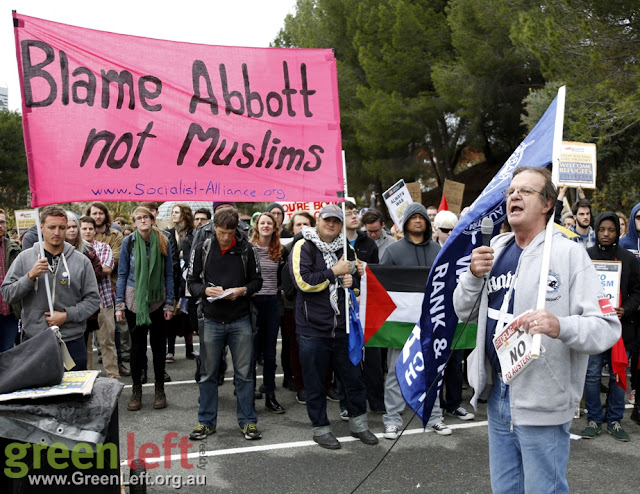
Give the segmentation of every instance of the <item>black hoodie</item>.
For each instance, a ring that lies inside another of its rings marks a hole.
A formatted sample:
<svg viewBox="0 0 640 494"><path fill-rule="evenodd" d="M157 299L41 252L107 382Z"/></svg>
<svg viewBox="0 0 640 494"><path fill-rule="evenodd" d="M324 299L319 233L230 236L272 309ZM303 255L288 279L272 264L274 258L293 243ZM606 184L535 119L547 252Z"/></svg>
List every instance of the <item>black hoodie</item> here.
<svg viewBox="0 0 640 494"><path fill-rule="evenodd" d="M624 310L624 316L621 320L623 340L627 349L635 340L635 325L633 319L634 313L640 304L640 268L634 255L624 248L619 246L620 226L618 216L613 212L603 212L598 218L595 224L596 240L596 245L586 250L592 260L622 261L622 269L620 285L621 299L621 306ZM616 229L616 239L612 246L604 246L600 244L598 232L601 223L604 219L613 221Z"/></svg>

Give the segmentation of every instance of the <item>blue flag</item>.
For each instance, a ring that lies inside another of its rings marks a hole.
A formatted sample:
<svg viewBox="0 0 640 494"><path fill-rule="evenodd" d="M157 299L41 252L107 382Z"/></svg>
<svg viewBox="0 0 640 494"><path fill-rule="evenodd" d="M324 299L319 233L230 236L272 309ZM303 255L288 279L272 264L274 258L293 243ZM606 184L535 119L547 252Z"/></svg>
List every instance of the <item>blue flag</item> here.
<svg viewBox="0 0 640 494"><path fill-rule="evenodd" d="M353 290L349 289L348 291L350 296L349 311L349 315L350 331L348 337L348 349L350 361L355 365L358 365L362 359L362 355L364 344L364 334L359 315L359 309L356 297Z"/></svg>
<svg viewBox="0 0 640 494"><path fill-rule="evenodd" d="M552 161L557 112L561 127L564 113L564 98L559 105L557 96L536 126L518 147L460 220L436 258L428 277L420 322L410 335L396 364L396 374L405 401L419 415L426 426L441 385L446 361L450 353L458 320L454 310L452 297L459 277L468 268L472 250L482 244L481 222L484 217L490 217L494 222L494 234L498 232L506 214L506 203L502 193L510 184L514 169L518 166L547 167Z"/></svg>

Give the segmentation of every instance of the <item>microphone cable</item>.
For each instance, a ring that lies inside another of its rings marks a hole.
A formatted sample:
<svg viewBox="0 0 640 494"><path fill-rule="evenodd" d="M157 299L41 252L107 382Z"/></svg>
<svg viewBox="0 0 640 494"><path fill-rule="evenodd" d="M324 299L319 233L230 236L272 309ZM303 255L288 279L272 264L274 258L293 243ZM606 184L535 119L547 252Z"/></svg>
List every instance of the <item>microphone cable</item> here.
<svg viewBox="0 0 640 494"><path fill-rule="evenodd" d="M404 433L418 413L424 406L424 400L419 407L414 412L406 424L402 429L390 447L374 467L359 483L350 493L353 494L357 491L380 466L384 461L395 446ZM425 397L429 395L433 387L444 373L445 372L451 358L453 350L451 350L449 355L442 370L438 372L425 394ZM487 278L483 277L482 287L470 313L471 314L475 312L482 297L485 286L487 282ZM455 347L460 340L468 325L470 320L470 316L465 322L456 340L451 347ZM435 399L439 399L437 395Z"/></svg>

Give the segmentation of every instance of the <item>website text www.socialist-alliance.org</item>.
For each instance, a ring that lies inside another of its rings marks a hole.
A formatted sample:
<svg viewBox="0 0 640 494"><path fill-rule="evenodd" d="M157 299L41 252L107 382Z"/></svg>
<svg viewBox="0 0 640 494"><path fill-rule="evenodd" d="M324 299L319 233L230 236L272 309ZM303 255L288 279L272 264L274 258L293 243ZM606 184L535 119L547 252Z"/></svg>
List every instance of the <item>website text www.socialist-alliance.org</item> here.
<svg viewBox="0 0 640 494"><path fill-rule="evenodd" d="M105 474L101 475L84 473L80 471L76 471L71 474L38 474L28 475L28 484L32 486L84 486L88 487L116 485L121 481L122 485L127 486L143 485L150 486L165 486L177 489L189 486L206 486L206 475L149 474L146 470L139 475L124 476L122 480L118 474Z"/></svg>
<svg viewBox="0 0 640 494"><path fill-rule="evenodd" d="M179 180L175 185L135 183L132 187L90 187L90 191L93 196L132 196L133 198L141 196L155 196L159 198L170 198L174 197L196 195L200 196L205 195L215 197L224 196L239 202L254 202L260 198L264 199L283 200L287 197L285 190L279 187L265 186L259 187L227 185L218 181L212 181L204 182Z"/></svg>

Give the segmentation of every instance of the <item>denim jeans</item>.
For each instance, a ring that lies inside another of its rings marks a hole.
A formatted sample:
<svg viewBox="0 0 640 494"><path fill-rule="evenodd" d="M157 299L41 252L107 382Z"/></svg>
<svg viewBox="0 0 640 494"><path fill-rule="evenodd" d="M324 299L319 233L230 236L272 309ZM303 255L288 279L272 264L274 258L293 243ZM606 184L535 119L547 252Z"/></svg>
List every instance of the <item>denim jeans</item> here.
<svg viewBox="0 0 640 494"><path fill-rule="evenodd" d="M494 494L541 493L569 493L566 471L569 458L570 440L569 430L571 421L564 424L549 426L534 426L512 425L511 418L509 388L499 377L495 376L495 383L488 402L488 417L490 468L492 490Z"/></svg>
<svg viewBox="0 0 640 494"><path fill-rule="evenodd" d="M277 295L256 295L253 300L257 310L257 330L254 348L262 348L264 362L263 369L263 373L265 394L269 395L273 395L275 391L276 353L277 340L280 323L280 318ZM254 365L257 361L257 355L254 355Z"/></svg>
<svg viewBox="0 0 640 494"><path fill-rule="evenodd" d="M325 379L328 369L332 366L344 388L351 432L362 432L369 429L366 419L366 390L359 366L354 366L349 359L347 337L330 338L298 336L298 340L305 390L305 397L308 415L312 423L312 427L315 437L331 431L331 426L327 414Z"/></svg>
<svg viewBox="0 0 640 494"><path fill-rule="evenodd" d="M15 341L18 334L18 320L11 314L4 316L0 314L0 352L6 351L14 347Z"/></svg>
<svg viewBox="0 0 640 494"><path fill-rule="evenodd" d="M205 370L198 383L200 394L200 402L198 414L198 422L215 429L217 424L218 398L218 386L217 381L219 364L225 345L229 346L233 362L235 387L237 402L237 419L241 428L250 423L257 424L257 415L254 408L253 399L253 366L252 362L253 346L253 335L249 316L247 315L229 323L220 323L205 317L203 332L200 336L201 344L204 348Z"/></svg>
<svg viewBox="0 0 640 494"><path fill-rule="evenodd" d="M606 417L601 405L600 393L602 378L601 372L606 358L610 361L610 351L589 356L585 385L585 403L588 413L587 418L599 424L605 422L610 423L614 421L621 422L625 411L625 390L620 387L616 382L611 369L610 368L609 389L607 396L607 408Z"/></svg>

